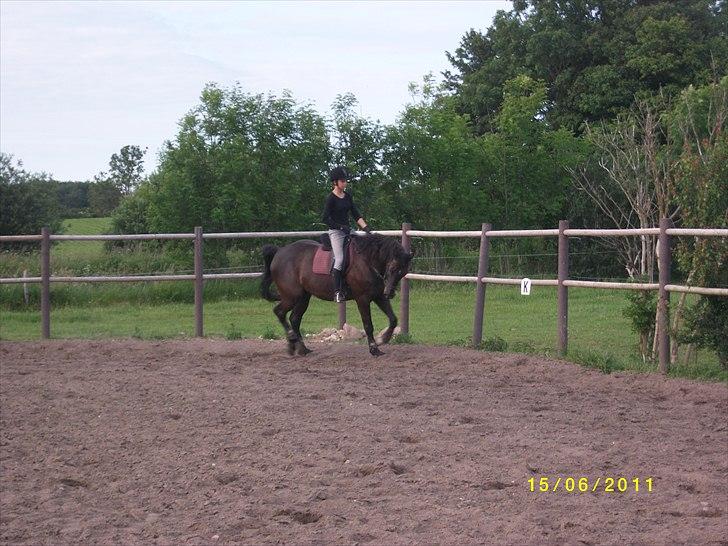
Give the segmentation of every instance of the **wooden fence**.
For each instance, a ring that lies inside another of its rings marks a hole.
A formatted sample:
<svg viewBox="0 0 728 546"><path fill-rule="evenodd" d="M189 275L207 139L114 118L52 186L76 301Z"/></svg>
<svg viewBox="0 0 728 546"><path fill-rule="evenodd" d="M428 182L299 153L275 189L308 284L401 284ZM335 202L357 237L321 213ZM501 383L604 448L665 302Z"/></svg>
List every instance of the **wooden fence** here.
<svg viewBox="0 0 728 546"><path fill-rule="evenodd" d="M403 333L409 333L409 297L411 280L420 280L476 283L476 292L472 342L475 347L482 343L486 288L488 284L520 285L523 279L487 277L490 243L493 238L542 237L558 237L557 279L532 279L532 286L557 286L557 353L564 356L568 346L568 287L634 290L659 290L657 329L660 372L667 373L669 366L669 292L683 292L707 295L728 296L728 288L696 287L670 284L671 254L671 236L705 237L728 237L728 229L696 229L674 228L668 219L662 219L658 228L636 229L570 229L567 221L560 221L558 229L530 230L492 230L491 224L483 223L480 231L432 231L412 230L410 224L404 223L401 230L388 230L375 232L384 235L401 237L403 248L410 250L412 237L439 237L480 238L478 271L476 276L432 275L410 273L401 282L400 326ZM0 278L0 284L23 283L41 283L41 334L44 339L50 338L50 282L113 282L194 281L195 336L203 337L203 288L205 280L259 277L261 273L204 274L202 252L204 239L279 238L297 238L319 236L324 231L216 233L203 233L202 228L196 226L194 233L178 234L104 235L53 235L44 227L40 235L0 236L0 243L13 242L41 241L41 277ZM190 239L194 241L194 275L96 276L66 277L52 276L50 269L51 241L70 241L155 240ZM659 283L629 283L569 280L569 237L604 237L658 235ZM346 322L346 303L338 305L339 328Z"/></svg>

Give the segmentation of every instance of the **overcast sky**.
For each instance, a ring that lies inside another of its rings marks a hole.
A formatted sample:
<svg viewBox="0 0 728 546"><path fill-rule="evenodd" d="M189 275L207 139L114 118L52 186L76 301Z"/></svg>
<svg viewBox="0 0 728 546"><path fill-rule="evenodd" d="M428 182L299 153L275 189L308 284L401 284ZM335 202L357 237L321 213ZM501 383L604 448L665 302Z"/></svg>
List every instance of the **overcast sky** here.
<svg viewBox="0 0 728 546"><path fill-rule="evenodd" d="M175 138L178 121L198 103L200 92L208 81L227 87L238 81L246 92L279 94L287 88L298 102L310 102L324 115L337 95L352 91L359 101L360 115L391 124L410 98L408 84L450 68L444 51L454 51L469 28L486 31L498 9L511 10L511 1L311 2L174 2L170 1L124 2L41 2L0 0L0 151L14 155L31 172L46 172L61 180L86 180L107 169L110 156L127 143L147 147L146 172L157 166L157 154L164 141Z"/></svg>

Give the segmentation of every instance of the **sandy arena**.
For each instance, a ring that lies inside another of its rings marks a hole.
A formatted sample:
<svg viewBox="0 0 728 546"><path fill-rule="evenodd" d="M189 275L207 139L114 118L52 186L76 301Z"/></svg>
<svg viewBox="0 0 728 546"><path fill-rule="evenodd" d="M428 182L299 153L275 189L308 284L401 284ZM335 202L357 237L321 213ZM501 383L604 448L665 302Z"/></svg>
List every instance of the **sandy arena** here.
<svg viewBox="0 0 728 546"><path fill-rule="evenodd" d="M413 345L389 345L383 358L370 358L365 345L349 343L308 343L315 352L307 357L288 357L284 341L177 340L173 341L74 341L0 342L0 541L5 544L436 544L728 544L728 387L721 385L626 373L608 375L545 358ZM588 477L590 487L602 480L597 492L567 493L564 481L556 492L531 492L528 480L548 477L552 488L557 479ZM606 476L631 480L626 493L603 491ZM637 493L632 478L640 478Z"/></svg>

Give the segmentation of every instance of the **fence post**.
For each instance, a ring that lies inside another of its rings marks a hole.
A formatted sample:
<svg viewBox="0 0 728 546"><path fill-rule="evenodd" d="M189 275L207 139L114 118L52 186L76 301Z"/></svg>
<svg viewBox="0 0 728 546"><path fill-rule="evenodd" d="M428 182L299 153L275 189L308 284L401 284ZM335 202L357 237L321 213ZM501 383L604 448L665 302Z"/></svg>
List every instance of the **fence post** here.
<svg viewBox="0 0 728 546"><path fill-rule="evenodd" d="M343 329L346 322L346 301L338 303L338 328L339 330Z"/></svg>
<svg viewBox="0 0 728 546"><path fill-rule="evenodd" d="M204 289L203 276L203 232L202 227L198 226L194 228L194 265L195 283L194 294L195 316L195 333L196 337L203 337L203 293Z"/></svg>
<svg viewBox="0 0 728 546"><path fill-rule="evenodd" d="M659 267L659 291L657 325L658 335L659 372L665 374L669 371L670 355L669 314L669 293L666 289L666 285L670 283L671 256L670 237L666 231L671 225L671 221L667 218L661 218L659 226L660 229L658 241Z"/></svg>
<svg viewBox="0 0 728 546"><path fill-rule="evenodd" d="M564 285L564 281L568 279L569 275L569 239L563 232L570 227L568 220L560 220L559 225L558 248L558 277L557 300L557 313L558 337L557 352L560 357L566 355L568 348L568 287Z"/></svg>
<svg viewBox="0 0 728 546"><path fill-rule="evenodd" d="M401 333L406 335L409 334L409 281L406 277L401 280L400 303L400 321L399 321ZM408 232L411 228L411 223L402 223L402 237L401 242L403 249L407 252L411 252L411 241Z"/></svg>
<svg viewBox="0 0 728 546"><path fill-rule="evenodd" d="M23 290L24 302L26 306L28 306L30 301L28 284L24 282L23 285ZM27 269L24 269L23 274L23 278L27 278Z"/></svg>
<svg viewBox="0 0 728 546"><path fill-rule="evenodd" d="M492 229L492 225L488 223L483 223L481 229L481 236L480 243L479 258L476 287L476 300L474 316L473 339L472 341L475 348L479 347L482 341L486 284L480 279L487 275L489 264L488 265L489 254L489 241L487 236L487 232Z"/></svg>
<svg viewBox="0 0 728 546"><path fill-rule="evenodd" d="M42 279L41 284L41 315L42 339L50 339L50 231L47 226L42 228L41 233L41 275Z"/></svg>

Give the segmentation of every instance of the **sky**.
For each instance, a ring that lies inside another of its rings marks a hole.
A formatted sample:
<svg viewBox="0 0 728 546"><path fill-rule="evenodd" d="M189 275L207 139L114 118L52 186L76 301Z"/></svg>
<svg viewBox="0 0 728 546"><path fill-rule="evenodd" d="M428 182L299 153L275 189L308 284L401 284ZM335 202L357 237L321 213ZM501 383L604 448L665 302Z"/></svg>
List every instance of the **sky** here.
<svg viewBox="0 0 728 546"><path fill-rule="evenodd" d="M498 10L511 10L511 1L421 1L255 2L169 1L121 2L0 0L0 151L21 160L26 171L48 173L58 180L89 180L108 168L110 156L129 144L148 149L144 164L147 174L156 168L162 143L175 138L181 118L197 105L204 85L213 81L225 89L238 83L245 92L279 95L288 89L298 103L310 103L324 116L337 96L351 91L359 101L359 115L391 124L410 100L409 83L418 83L431 71L439 81L441 72L452 68L444 52L454 52L468 29L486 31Z"/></svg>

